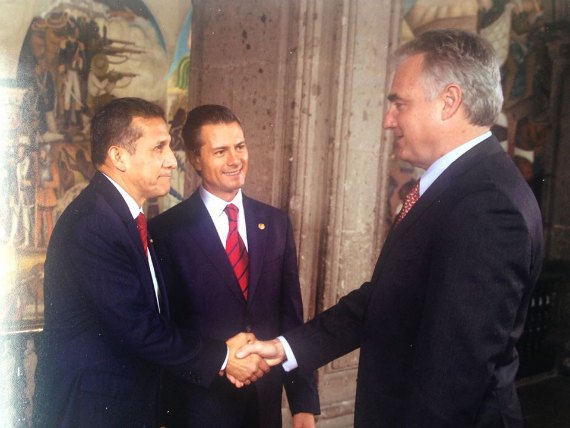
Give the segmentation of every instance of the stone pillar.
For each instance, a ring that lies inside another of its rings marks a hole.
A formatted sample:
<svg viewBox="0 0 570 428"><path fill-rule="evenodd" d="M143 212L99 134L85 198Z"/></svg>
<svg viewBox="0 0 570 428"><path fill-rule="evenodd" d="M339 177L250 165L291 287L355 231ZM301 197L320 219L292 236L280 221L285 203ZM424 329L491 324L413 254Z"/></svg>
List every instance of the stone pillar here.
<svg viewBox="0 0 570 428"><path fill-rule="evenodd" d="M286 210L292 218L298 250L300 273L306 319L333 305L343 296L370 278L384 238L382 227L387 205L388 172L387 165L392 145L382 128L382 119L387 107L386 94L389 83L388 56L397 46L402 15L400 2L387 0L253 0L249 1L195 0L189 99L191 108L206 103L224 104L236 112L243 122L250 155L250 167L245 191L248 195ZM358 355L354 353L331 363L319 371L322 414L319 427L352 426ZM188 180L195 187L197 181L193 172Z"/></svg>

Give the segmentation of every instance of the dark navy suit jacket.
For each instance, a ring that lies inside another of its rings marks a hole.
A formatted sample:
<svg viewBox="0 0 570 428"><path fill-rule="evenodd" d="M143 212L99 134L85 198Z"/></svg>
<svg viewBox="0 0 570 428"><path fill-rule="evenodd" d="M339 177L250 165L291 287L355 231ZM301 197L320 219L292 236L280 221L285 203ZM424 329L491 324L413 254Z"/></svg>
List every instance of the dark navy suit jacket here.
<svg viewBox="0 0 570 428"><path fill-rule="evenodd" d="M479 428L522 427L522 418L514 384L518 361L515 344L521 335L531 294L541 266L542 240L541 216L534 196L521 175L495 138L491 137L461 156L431 185L398 226L389 232L370 282L341 299L339 303L300 328L285 334L301 368L313 369L360 347L360 354L355 411L355 427Z"/></svg>
<svg viewBox="0 0 570 428"><path fill-rule="evenodd" d="M271 339L304 322L295 247L290 220L284 212L243 196L244 215L246 220L250 275L247 301L245 300L214 224L197 190L190 198L150 221L149 225L167 288L173 321L184 328L188 328L208 337L225 340L240 332L252 332L260 339ZM238 390L224 378L220 378L208 389L198 385L181 385L173 379L166 379L165 385L169 415L176 416L169 426L231 427L238 426L251 408L246 407L247 396L257 393L259 427L281 427L281 397L284 384L292 412L319 413L319 403L314 373L285 373L278 365L253 385Z"/></svg>
<svg viewBox="0 0 570 428"><path fill-rule="evenodd" d="M107 178L98 171L85 190L70 204L57 223L50 241L45 264L45 326L38 353L33 421L35 427L158 427L158 390L161 366L165 366L190 383L207 386L213 382L226 355L225 342L202 338L194 333L178 330L168 318L169 308L164 298L161 305L162 313L158 312L156 297L148 263L135 222L122 196ZM154 264L159 287L163 297L166 293L156 258Z"/></svg>

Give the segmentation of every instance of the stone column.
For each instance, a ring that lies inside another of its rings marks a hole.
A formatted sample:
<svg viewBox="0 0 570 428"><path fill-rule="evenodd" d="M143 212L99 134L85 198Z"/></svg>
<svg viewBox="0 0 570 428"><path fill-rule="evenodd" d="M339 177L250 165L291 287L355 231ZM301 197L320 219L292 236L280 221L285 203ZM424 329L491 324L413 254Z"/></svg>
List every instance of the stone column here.
<svg viewBox="0 0 570 428"><path fill-rule="evenodd" d="M207 103L221 103L233 109L243 121L250 154L250 167L245 191L248 195L286 210L292 218L298 250L300 274L306 317L311 317L333 305L343 296L370 278L384 238L382 227L387 205L388 173L387 167L391 144L382 128L382 119L387 107L386 94L389 83L388 56L397 46L402 15L400 2L387 0L253 0L249 1L195 0L189 98L191 107ZM320 427L352 426L358 354L354 353L333 362L319 371L322 413ZM194 172L188 180L196 186Z"/></svg>
<svg viewBox="0 0 570 428"><path fill-rule="evenodd" d="M299 34L294 117L291 139L293 143L293 168L291 172L289 210L297 232L301 275L305 299L309 298L309 316L313 315L313 303L317 313L335 304L343 296L369 279L384 238L382 226L386 213L388 176L387 165L391 145L381 126L386 106L385 99L389 82L388 55L397 46L401 19L400 4L388 1L301 1ZM320 426L351 426L358 354L353 353L333 362L319 372L322 413Z"/></svg>

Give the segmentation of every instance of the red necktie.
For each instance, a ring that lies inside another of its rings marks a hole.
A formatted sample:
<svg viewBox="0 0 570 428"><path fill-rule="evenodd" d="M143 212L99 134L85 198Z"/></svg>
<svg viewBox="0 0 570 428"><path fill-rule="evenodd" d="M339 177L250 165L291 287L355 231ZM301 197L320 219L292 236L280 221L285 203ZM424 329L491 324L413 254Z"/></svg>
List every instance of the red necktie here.
<svg viewBox="0 0 570 428"><path fill-rule="evenodd" d="M224 210L228 218L229 227L226 244L226 252L231 263L235 274L238 281L244 297L247 301L249 276L249 259L247 251L243 241L238 231L238 208L233 204L229 204Z"/></svg>
<svg viewBox="0 0 570 428"><path fill-rule="evenodd" d="M420 180L418 180L407 195L406 195L403 206L394 224L395 228L399 224L411 209L418 200L420 196L419 192Z"/></svg>
<svg viewBox="0 0 570 428"><path fill-rule="evenodd" d="M148 237L147 226L147 221L145 215L141 212L136 219L137 227L138 229L144 249L146 255L148 247L148 243L147 239Z"/></svg>

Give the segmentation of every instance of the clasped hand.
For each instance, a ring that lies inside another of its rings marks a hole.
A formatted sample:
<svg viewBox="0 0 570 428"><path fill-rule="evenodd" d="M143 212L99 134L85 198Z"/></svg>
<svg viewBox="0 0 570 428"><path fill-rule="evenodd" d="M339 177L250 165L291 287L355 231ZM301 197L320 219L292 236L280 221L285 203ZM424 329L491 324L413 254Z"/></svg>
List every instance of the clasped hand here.
<svg viewBox="0 0 570 428"><path fill-rule="evenodd" d="M281 363L285 360L285 352L281 343L278 339L267 341L258 341L252 333L241 333L226 341L230 351L228 363L226 369L226 376L236 387L240 388L255 381L269 371L270 366L274 366ZM223 375L222 371L219 375Z"/></svg>
<svg viewBox="0 0 570 428"><path fill-rule="evenodd" d="M240 333L226 341L229 351L228 361L225 370L226 377L237 387L240 388L257 380L270 370L269 364L261 357L257 355L247 355L240 358L236 358L236 352L246 344L256 342L255 334L249 333ZM224 371L220 371L220 376L224 376Z"/></svg>

